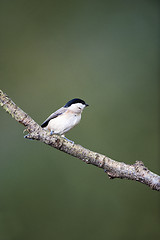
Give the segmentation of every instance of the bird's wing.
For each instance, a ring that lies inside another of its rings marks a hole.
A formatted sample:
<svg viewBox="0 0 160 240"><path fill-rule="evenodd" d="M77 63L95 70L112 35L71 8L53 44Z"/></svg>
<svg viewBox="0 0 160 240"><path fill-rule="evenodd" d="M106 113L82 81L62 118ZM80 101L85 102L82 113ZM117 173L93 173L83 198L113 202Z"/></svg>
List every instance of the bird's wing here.
<svg viewBox="0 0 160 240"><path fill-rule="evenodd" d="M67 111L67 108L62 107L56 111L49 116L41 125L42 128L46 127L51 119L53 119Z"/></svg>

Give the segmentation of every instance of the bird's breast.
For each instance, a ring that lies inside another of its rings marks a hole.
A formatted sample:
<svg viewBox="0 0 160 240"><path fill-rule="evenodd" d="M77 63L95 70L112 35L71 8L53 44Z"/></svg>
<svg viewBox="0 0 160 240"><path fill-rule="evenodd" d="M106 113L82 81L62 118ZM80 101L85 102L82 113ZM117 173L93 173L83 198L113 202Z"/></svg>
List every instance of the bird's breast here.
<svg viewBox="0 0 160 240"><path fill-rule="evenodd" d="M51 120L50 121L48 125L48 128L49 130L53 130L55 133L62 134L68 131L80 122L81 118L81 114L78 114L68 113L67 112Z"/></svg>

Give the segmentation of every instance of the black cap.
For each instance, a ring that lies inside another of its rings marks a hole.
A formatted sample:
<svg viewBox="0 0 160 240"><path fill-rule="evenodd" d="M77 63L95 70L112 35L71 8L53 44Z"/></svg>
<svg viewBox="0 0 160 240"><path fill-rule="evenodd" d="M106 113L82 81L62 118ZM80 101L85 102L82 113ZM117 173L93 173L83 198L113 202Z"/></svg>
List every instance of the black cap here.
<svg viewBox="0 0 160 240"><path fill-rule="evenodd" d="M76 98L74 99L73 99L67 102L64 106L64 107L68 107L72 105L73 104L80 103L86 106L90 106L84 102L86 101L81 100L83 99Z"/></svg>

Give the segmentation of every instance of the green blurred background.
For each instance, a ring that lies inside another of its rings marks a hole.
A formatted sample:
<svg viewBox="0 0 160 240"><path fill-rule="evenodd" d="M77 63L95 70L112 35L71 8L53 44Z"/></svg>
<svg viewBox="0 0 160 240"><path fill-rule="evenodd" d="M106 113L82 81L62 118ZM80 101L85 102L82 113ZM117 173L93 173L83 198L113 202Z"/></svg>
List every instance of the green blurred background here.
<svg viewBox="0 0 160 240"><path fill-rule="evenodd" d="M138 160L143 161L146 166L155 173L160 174L159 161L159 110L158 93L160 42L159 18L160 2L156 1L72 1L0 0L0 75L1 89L5 92L25 111L40 124L54 111L76 96L83 99L91 106L83 112L81 123L67 134L67 137L89 149L105 154L111 158L131 164ZM110 181L104 171L84 163L77 159L49 147L39 142L30 141L23 138L23 128L0 108L0 235L0 240L89 239L143 239L160 238L160 194L144 185L137 182L115 179Z"/></svg>

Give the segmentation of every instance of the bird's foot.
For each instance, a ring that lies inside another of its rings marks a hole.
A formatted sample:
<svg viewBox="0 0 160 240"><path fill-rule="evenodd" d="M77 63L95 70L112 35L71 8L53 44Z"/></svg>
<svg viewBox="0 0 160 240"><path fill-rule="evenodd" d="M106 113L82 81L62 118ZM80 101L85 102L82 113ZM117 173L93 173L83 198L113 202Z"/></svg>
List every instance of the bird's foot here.
<svg viewBox="0 0 160 240"><path fill-rule="evenodd" d="M54 135L52 134L54 133L51 129L50 134L50 135Z"/></svg>
<svg viewBox="0 0 160 240"><path fill-rule="evenodd" d="M74 144L74 141L71 140L67 138L63 135L61 135L62 137L71 143Z"/></svg>

